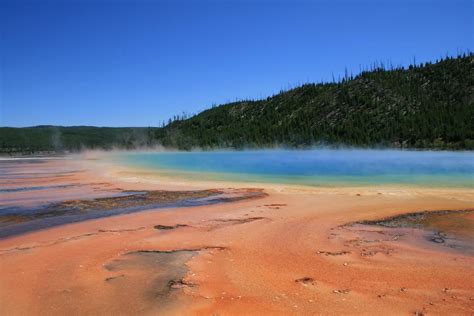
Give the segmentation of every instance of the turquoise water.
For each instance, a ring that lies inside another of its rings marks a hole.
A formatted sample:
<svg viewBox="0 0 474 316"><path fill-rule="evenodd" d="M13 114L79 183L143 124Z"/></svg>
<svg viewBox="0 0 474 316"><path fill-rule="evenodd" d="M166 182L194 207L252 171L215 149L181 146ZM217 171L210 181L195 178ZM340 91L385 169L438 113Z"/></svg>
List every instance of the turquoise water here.
<svg viewBox="0 0 474 316"><path fill-rule="evenodd" d="M114 156L115 161L128 166L144 168L166 175L203 180L221 180L255 182L290 183L316 186L401 184L407 185L443 187L474 187L474 152L403 151L399 150L346 150L316 149L314 150L277 150L186 152L144 152L122 153Z"/></svg>

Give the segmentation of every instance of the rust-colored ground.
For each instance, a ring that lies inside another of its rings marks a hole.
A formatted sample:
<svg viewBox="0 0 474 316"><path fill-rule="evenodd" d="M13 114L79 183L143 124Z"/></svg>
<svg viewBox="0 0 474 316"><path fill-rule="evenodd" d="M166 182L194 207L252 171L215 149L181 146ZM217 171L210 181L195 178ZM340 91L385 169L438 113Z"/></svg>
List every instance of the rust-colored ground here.
<svg viewBox="0 0 474 316"><path fill-rule="evenodd" d="M415 228L391 228L351 223L424 210L464 210L474 208L473 192L468 190L389 188L311 188L269 185L258 185L265 188L266 197L207 206L142 212L87 221L30 233L0 240L0 315L164 314L199 315L264 315L357 314L408 315L412 314L470 315L474 314L474 255L424 239L426 232ZM88 164L60 160L47 162L41 168L73 168L66 176L43 175L42 180L31 180L43 184L79 182L81 186L8 194L5 205L76 198L105 196L116 189L141 190L214 188L225 187L231 184L154 182L147 179L124 177L124 171L98 172ZM21 170L34 172L38 166L25 164Z"/></svg>

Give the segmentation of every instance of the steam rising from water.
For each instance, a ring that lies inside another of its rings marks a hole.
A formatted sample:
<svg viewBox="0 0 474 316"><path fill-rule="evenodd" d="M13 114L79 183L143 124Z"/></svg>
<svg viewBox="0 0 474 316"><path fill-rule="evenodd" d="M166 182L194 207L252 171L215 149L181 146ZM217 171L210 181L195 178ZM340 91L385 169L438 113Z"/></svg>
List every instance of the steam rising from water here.
<svg viewBox="0 0 474 316"><path fill-rule="evenodd" d="M260 182L296 183L310 185L353 185L402 184L432 186L474 187L474 153L470 152L403 151L399 150L354 150L314 149L312 150L273 150L239 151L181 152L132 152L113 155L112 159L121 164L134 167L146 168L169 175L174 173L186 177L198 174L200 179Z"/></svg>

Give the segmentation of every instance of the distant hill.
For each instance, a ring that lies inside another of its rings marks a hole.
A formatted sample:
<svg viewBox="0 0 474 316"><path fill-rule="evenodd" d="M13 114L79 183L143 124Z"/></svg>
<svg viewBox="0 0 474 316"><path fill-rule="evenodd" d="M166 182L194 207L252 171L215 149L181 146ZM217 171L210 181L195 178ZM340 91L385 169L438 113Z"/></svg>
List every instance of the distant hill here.
<svg viewBox="0 0 474 316"><path fill-rule="evenodd" d="M0 153L30 153L45 151L79 150L83 148L110 149L115 147L129 149L160 144L178 149L255 148L281 146L302 148L317 145L371 147L420 148L474 150L474 55L470 53L454 58L446 58L437 62L411 66L407 69L402 68L386 69L381 65L354 77L347 75L338 82L315 84L306 84L297 88L277 94L264 100L249 100L225 104L209 109L189 118L178 118L161 128L115 128L79 126L75 127L41 126L25 128L0 128Z"/></svg>
<svg viewBox="0 0 474 316"><path fill-rule="evenodd" d="M30 154L44 152L78 151L85 148L92 149L109 149L116 148L131 149L139 147L146 147L155 144L154 136L156 128L121 128L78 126L71 127L53 126L35 126L37 127L17 128L4 127L0 128L0 153L9 154Z"/></svg>
<svg viewBox="0 0 474 316"><path fill-rule="evenodd" d="M413 148L474 149L474 70L474 59L472 53L454 58L447 58L433 64L429 63L409 67L386 70L381 66L354 77L347 76L338 83L308 84L276 95L263 100L234 102L210 109L188 119L175 121L164 128L156 131L156 137L166 146L188 149L195 147L206 148L229 147L233 148L252 147L265 147L279 145L294 147L305 147L319 144L332 145L345 145L363 147L376 146Z"/></svg>

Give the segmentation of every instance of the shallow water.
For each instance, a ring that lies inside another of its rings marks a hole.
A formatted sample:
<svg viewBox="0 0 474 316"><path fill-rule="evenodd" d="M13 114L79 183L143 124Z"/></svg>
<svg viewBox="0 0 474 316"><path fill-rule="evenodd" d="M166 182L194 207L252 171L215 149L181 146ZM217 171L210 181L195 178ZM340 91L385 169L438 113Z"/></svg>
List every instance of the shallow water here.
<svg viewBox="0 0 474 316"><path fill-rule="evenodd" d="M231 202L242 199L247 199L256 198L262 196L262 192L260 191L233 193L226 192L188 191L159 191L158 194L163 196L163 198L152 199L148 202L139 203L141 199L137 201L136 197L146 194L153 194L153 191L147 192L124 192L105 198L93 200L74 200L61 203L49 204L32 207L3 207L0 203L0 239L28 232L76 222L149 210L165 209L185 207L192 207ZM120 200L126 203L119 203ZM167 195L173 196L167 198Z"/></svg>
<svg viewBox="0 0 474 316"><path fill-rule="evenodd" d="M241 151L179 152L132 152L113 155L111 159L118 163L133 167L143 168L166 175L203 180L227 180L231 181L288 183L319 186L340 186L394 184L441 187L474 187L474 152L405 151L399 150L344 150L316 149L314 150L275 150Z"/></svg>

